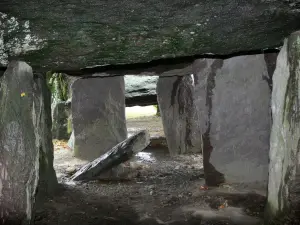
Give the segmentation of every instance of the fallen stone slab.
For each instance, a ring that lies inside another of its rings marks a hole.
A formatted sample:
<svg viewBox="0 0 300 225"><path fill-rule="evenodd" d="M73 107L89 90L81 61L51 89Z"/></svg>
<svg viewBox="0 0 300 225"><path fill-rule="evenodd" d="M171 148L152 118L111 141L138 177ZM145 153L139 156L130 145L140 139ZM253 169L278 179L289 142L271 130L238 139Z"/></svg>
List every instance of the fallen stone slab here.
<svg viewBox="0 0 300 225"><path fill-rule="evenodd" d="M275 218L280 220L292 210L297 208L300 203L299 192L300 194L300 131L300 32L295 32L290 37L285 40L285 43L278 56L276 69L273 76L272 107L272 115L273 121L270 142L270 155L268 191L268 199L266 211L266 224L270 224L270 220Z"/></svg>
<svg viewBox="0 0 300 225"><path fill-rule="evenodd" d="M51 98L50 93L47 88L46 81L43 76L34 75L30 66L24 62L16 61L12 61L3 75L0 79L0 162L0 224L29 224L34 216L34 208L39 206L45 195L51 193L55 190L57 183L55 172L53 166L53 148L51 130Z"/></svg>
<svg viewBox="0 0 300 225"><path fill-rule="evenodd" d="M137 153L145 149L150 143L150 136L148 131L144 130L132 136L120 143L115 146L110 150L98 158L82 167L82 168L71 177L71 180L78 181L85 181L97 179L97 177L101 175L101 173L106 172L110 169L122 163L127 161Z"/></svg>

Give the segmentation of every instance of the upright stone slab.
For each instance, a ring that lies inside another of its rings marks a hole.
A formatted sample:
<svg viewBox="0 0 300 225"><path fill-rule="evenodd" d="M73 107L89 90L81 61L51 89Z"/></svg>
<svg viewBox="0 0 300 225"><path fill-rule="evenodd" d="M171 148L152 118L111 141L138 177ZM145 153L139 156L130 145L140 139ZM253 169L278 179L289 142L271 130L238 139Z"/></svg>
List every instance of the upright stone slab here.
<svg viewBox="0 0 300 225"><path fill-rule="evenodd" d="M160 77L157 84L157 98L159 105L164 129L170 154L174 155L179 154L201 152L201 134L197 128L196 117L196 113L193 96L194 94L194 80L192 74L187 76L177 77Z"/></svg>
<svg viewBox="0 0 300 225"><path fill-rule="evenodd" d="M70 102L66 101L59 101L54 104L52 104L53 109L52 110L52 131L53 139L63 140L67 140L69 139L72 132L72 128L69 123L71 107L71 106Z"/></svg>
<svg viewBox="0 0 300 225"><path fill-rule="evenodd" d="M53 166L53 148L51 134L51 119L50 96L47 90L46 81L41 77L34 77L30 66L23 62L11 62L3 76L0 79L0 185L0 218L1 224L28 224L33 217L33 212L36 201L41 199L44 195L55 189L57 182Z"/></svg>
<svg viewBox="0 0 300 225"><path fill-rule="evenodd" d="M125 114L125 106L124 77L117 77L101 78L80 79L75 81L72 86L72 101L71 105L72 111L72 118L75 141L74 151L74 155L79 158L92 160L97 158L120 142L127 138L127 134Z"/></svg>
<svg viewBox="0 0 300 225"><path fill-rule="evenodd" d="M203 60L200 65L198 74L195 74L195 89L197 90L195 98L201 98L197 102L201 117L205 122L200 123L202 128L203 136L203 150L205 177L208 185L217 185L224 182L244 183L250 185L255 184L255 186L265 187L267 183L269 139L271 118L270 111L270 92L268 67L265 61L265 57L263 54L257 55L235 57L225 60Z"/></svg>
<svg viewBox="0 0 300 225"><path fill-rule="evenodd" d="M300 201L299 192L300 194L300 106L300 32L295 32L285 42L281 50L277 60L277 66L273 77L272 108L273 122L270 143L270 156L269 179L268 191L267 218L271 219L276 216L281 217L291 208L299 207Z"/></svg>

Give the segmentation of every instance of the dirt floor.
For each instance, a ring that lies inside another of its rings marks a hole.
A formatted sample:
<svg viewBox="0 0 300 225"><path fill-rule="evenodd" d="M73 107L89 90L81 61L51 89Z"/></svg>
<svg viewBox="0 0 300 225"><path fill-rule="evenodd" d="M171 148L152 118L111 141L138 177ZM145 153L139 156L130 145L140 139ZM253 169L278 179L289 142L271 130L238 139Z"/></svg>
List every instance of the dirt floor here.
<svg viewBox="0 0 300 225"><path fill-rule="evenodd" d="M263 215L265 200L264 196L253 192L249 192L234 185L225 184L221 187L206 189L204 184L202 162L202 155L189 155L170 157L166 148L156 148L152 146L140 153L129 162L123 164L109 174L105 174L96 181L82 183L69 181L70 176L87 162L72 157L72 152L64 142L55 142L55 169L60 183L56 196L48 198L46 202L36 211L35 224L40 225L132 225L154 225L158 224L181 225L218 225L233 224L237 225L252 224L259 224ZM148 128L152 137L163 137L161 118L151 117L147 118L131 119L127 124L130 133L143 128Z"/></svg>
<svg viewBox="0 0 300 225"><path fill-rule="evenodd" d="M230 224L260 224L258 219L262 217L265 199L264 197L254 193L243 193L236 190L231 185L225 185L221 188L205 190L201 187L204 185L200 155L184 156L172 158L168 155L166 150L160 149L150 150L138 156L127 166L128 170L123 170L122 175L110 180L104 179L86 183L72 183L68 179L77 167L85 163L72 157L70 150L61 149L55 151L55 166L60 184L57 194L54 198L49 198L41 208L37 210L35 222L36 225L51 225L58 224L63 225L72 224L76 225L101 224L105 225L112 224L154 224L188 224L192 225L201 224L221 225Z"/></svg>
<svg viewBox="0 0 300 225"><path fill-rule="evenodd" d="M146 129L148 129L151 137L162 137L166 136L164 134L162 122L161 117L153 116L149 116L147 117L143 117L133 118L127 119L127 129L129 134L133 133L139 130Z"/></svg>

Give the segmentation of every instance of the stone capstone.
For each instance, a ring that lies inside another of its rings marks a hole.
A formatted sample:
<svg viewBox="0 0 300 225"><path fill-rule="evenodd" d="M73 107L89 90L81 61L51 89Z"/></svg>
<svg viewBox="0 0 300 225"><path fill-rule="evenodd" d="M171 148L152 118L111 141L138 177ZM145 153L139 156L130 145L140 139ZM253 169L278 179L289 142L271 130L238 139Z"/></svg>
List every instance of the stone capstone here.
<svg viewBox="0 0 300 225"><path fill-rule="evenodd" d="M127 134L125 112L125 98L124 77L109 77L105 78L101 78L79 79L74 82L72 86L72 101L71 105L72 111L72 119L74 134L74 154L76 157L90 160L94 160L114 146L127 138Z"/></svg>
<svg viewBox="0 0 300 225"><path fill-rule="evenodd" d="M300 202L299 194L300 190L300 102L300 32L295 32L286 40L284 45L279 54L277 61L277 66L273 78L272 107L272 112L273 122L270 143L270 158L269 175L267 212L267 219L272 219L275 217L280 217L292 208L296 209Z"/></svg>
<svg viewBox="0 0 300 225"><path fill-rule="evenodd" d="M6 66L9 59L17 57L30 63L34 69L57 70L77 70L98 65L106 65L127 64L141 62L147 62L158 59L207 54L216 54L221 55L239 52L272 48L281 46L283 39L292 32L300 29L300 5L298 0L281 1L283 0L261 1L252 0L246 1L227 0L219 1L185 1L179 0L153 1L124 0L113 3L102 0L78 1L68 1L54 0L50 1L30 0L0 0L0 66Z"/></svg>
<svg viewBox="0 0 300 225"><path fill-rule="evenodd" d="M125 81L125 88L126 106L128 107L138 105L143 106L152 105L157 105L156 88L158 77L156 76L142 76L126 75L125 77L124 75Z"/></svg>
<svg viewBox="0 0 300 225"><path fill-rule="evenodd" d="M230 58L225 60L215 59L205 59L198 61L203 67L194 75L195 83L195 103L198 110L198 124L202 133L203 143L204 168L206 183L209 185L217 185L224 182L239 183L243 183L250 186L254 185L260 188L266 188L268 176L268 162L269 140L271 119L270 108L270 88L269 84L270 76L267 64L263 53L259 55L249 55ZM268 59L273 58L269 55Z"/></svg>
<svg viewBox="0 0 300 225"><path fill-rule="evenodd" d="M188 76L170 77L159 77L157 85L157 99L159 104L161 117L162 117L163 126L170 154L177 154L201 152L201 134L196 123L197 114L194 102L194 83L193 74Z"/></svg>
<svg viewBox="0 0 300 225"><path fill-rule="evenodd" d="M4 74L0 79L0 149L1 153L0 162L0 216L1 224L25 224L30 223L34 215L34 209L46 193L50 193L54 190L57 183L55 172L53 168L53 150L51 130L51 121L50 94L47 89L46 80L41 76L37 75L33 75L31 67L24 62L14 61L9 64L7 69Z"/></svg>

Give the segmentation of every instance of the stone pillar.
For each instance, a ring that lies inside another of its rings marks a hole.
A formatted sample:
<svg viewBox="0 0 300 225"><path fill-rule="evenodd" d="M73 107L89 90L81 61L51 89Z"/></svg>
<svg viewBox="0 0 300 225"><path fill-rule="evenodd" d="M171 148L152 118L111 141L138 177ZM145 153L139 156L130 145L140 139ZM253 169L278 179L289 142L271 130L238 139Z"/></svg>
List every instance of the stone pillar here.
<svg viewBox="0 0 300 225"><path fill-rule="evenodd" d="M267 214L267 218L271 219L276 216L282 217L290 208L296 208L296 204L300 204L299 194L300 190L300 107L300 32L295 32L285 42L278 57L276 69L273 78L272 105L272 112L273 122L270 143L270 157L269 176Z"/></svg>
<svg viewBox="0 0 300 225"><path fill-rule="evenodd" d="M72 86L72 101L71 105L72 111L72 118L75 142L74 145L74 155L79 158L90 160L92 160L98 157L117 144L127 138L127 134L125 112L125 102L124 81L124 77L107 77L103 78L99 77L95 78L81 79L75 81Z"/></svg>
<svg viewBox="0 0 300 225"><path fill-rule="evenodd" d="M263 54L235 57L225 60L215 59L205 59L198 62L199 66L199 70L195 77L195 97L199 116L201 131L203 135L203 152L205 177L207 185L218 185L224 182L242 183L266 189L268 170L268 158L270 127L271 118L270 111L270 90L268 82L269 78L268 67Z"/></svg>
<svg viewBox="0 0 300 225"><path fill-rule="evenodd" d="M33 217L33 211L35 204L41 200L44 195L54 190L57 183L55 172L53 168L53 150L51 130L51 103L50 94L47 89L46 80L42 77L36 76L34 77L30 66L23 62L18 62L14 61L9 64L7 69L4 74L0 79L0 171L0 218L1 224L28 224Z"/></svg>
<svg viewBox="0 0 300 225"><path fill-rule="evenodd" d="M69 125L69 120L71 116L70 113L71 104L67 101L57 101L56 103L52 105L53 109L52 110L52 123L53 121L52 130L53 139L63 140L67 140L69 139L72 132L72 128Z"/></svg>
<svg viewBox="0 0 300 225"><path fill-rule="evenodd" d="M201 135L195 122L196 114L193 95L194 95L194 82L192 74L187 76L169 77L160 77L157 84L157 98L159 105L161 116L170 154L174 155L179 154L201 152Z"/></svg>

